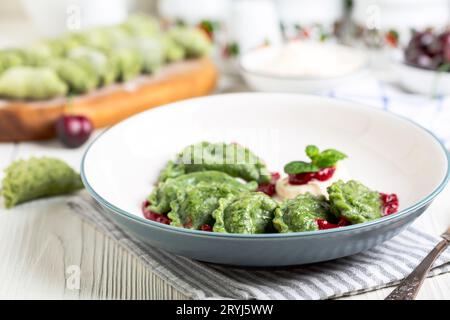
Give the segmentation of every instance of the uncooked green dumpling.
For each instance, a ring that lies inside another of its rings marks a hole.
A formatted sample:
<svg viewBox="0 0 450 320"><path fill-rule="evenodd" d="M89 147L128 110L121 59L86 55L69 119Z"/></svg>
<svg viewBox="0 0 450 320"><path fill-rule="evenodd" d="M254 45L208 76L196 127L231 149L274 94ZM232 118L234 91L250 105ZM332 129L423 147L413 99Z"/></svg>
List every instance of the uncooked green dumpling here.
<svg viewBox="0 0 450 320"><path fill-rule="evenodd" d="M104 53L96 49L87 47L79 47L70 51L67 57L75 62L80 64L89 69L93 72L99 80L99 85L107 85L115 81L117 77L117 70L113 61L107 57Z"/></svg>
<svg viewBox="0 0 450 320"><path fill-rule="evenodd" d="M73 60L65 58L55 58L49 65L49 67L53 68L61 79L66 82L69 87L70 92L79 94L88 92L96 88L98 84L99 79L89 66L87 66L83 63L77 62Z"/></svg>
<svg viewBox="0 0 450 320"><path fill-rule="evenodd" d="M81 189L83 186L80 176L70 167L64 162L58 159L45 157L37 158L34 157L27 160L18 160L12 163L5 171L5 175L2 182L2 194L4 198L4 203L7 208L32 200L39 198L65 194Z"/></svg>
<svg viewBox="0 0 450 320"><path fill-rule="evenodd" d="M165 34L163 37L163 41L166 61L171 62L175 62L180 61L184 59L186 55L186 50L179 44L174 41L169 35Z"/></svg>
<svg viewBox="0 0 450 320"><path fill-rule="evenodd" d="M142 70L147 73L152 73L156 71L164 64L165 60L165 50L163 40L159 37L136 37L125 40L119 43L118 47L133 49L139 54L143 65Z"/></svg>
<svg viewBox="0 0 450 320"><path fill-rule="evenodd" d="M137 36L151 36L155 35L160 32L160 26L157 20L147 16L143 15L135 15L131 17L125 22L121 26L122 28L132 35Z"/></svg>
<svg viewBox="0 0 450 320"><path fill-rule="evenodd" d="M25 67L21 66L8 69L0 77L0 97L15 99L47 99L59 96L63 96L67 93L68 89L67 85L59 78L55 71L49 68L43 68Z"/></svg>
<svg viewBox="0 0 450 320"><path fill-rule="evenodd" d="M25 64L25 61L23 56L20 51L21 50L15 49L6 49L4 50L0 50L0 73L12 67L20 66Z"/></svg>
<svg viewBox="0 0 450 320"><path fill-rule="evenodd" d="M24 64L30 66L44 66L51 61L54 56L52 49L48 46L42 43L37 43L33 45L20 50L24 60Z"/></svg>
<svg viewBox="0 0 450 320"><path fill-rule="evenodd" d="M215 220L213 232L250 234L257 234L270 232L272 228L272 221L275 210L278 206L276 202L264 193L256 192L242 193L234 197L223 198L219 200L219 205L212 215Z"/></svg>
<svg viewBox="0 0 450 320"><path fill-rule="evenodd" d="M182 47L186 50L186 55L193 58L200 57L206 55L210 52L212 46L210 40L204 31L197 28L179 27L174 27L167 32L169 36L174 42Z"/></svg>
<svg viewBox="0 0 450 320"><path fill-rule="evenodd" d="M140 74L143 67L143 60L141 55L139 51L135 48L118 47L111 54L111 58L115 66L115 69L118 75L120 80L124 82L131 80L136 77Z"/></svg>

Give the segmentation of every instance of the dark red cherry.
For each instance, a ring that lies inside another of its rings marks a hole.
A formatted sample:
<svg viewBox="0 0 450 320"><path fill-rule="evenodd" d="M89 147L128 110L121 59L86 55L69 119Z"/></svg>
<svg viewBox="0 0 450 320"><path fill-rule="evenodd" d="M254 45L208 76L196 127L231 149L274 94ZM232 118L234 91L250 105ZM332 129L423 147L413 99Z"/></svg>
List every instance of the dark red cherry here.
<svg viewBox="0 0 450 320"><path fill-rule="evenodd" d="M59 139L64 145L70 148L76 148L84 144L89 138L93 130L93 125L91 121L86 117L82 115L63 115L57 120L56 125L56 132Z"/></svg>

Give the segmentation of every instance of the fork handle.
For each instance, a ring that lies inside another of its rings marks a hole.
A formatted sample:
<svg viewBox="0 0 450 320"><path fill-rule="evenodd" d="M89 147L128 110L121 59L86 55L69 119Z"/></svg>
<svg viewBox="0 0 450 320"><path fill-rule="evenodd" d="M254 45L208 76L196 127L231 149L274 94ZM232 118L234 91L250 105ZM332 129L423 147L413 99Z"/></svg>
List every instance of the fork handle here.
<svg viewBox="0 0 450 320"><path fill-rule="evenodd" d="M435 261L440 255L449 245L450 239L445 238L440 242L436 246L412 272L412 273L401 282L398 287L387 296L385 300L414 300L419 290L431 267Z"/></svg>

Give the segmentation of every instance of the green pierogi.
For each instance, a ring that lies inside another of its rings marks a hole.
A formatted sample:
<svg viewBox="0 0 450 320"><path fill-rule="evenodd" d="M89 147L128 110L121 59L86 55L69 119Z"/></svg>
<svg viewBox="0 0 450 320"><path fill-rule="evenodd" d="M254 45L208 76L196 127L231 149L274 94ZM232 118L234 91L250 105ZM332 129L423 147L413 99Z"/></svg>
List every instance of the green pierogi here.
<svg viewBox="0 0 450 320"><path fill-rule="evenodd" d="M68 59L69 59L78 64L87 70L96 80L98 84L103 85L107 85L112 83L116 79L119 71L115 68L115 64L102 52L96 49L87 47L78 47L68 52Z"/></svg>
<svg viewBox="0 0 450 320"><path fill-rule="evenodd" d="M12 163L5 171L5 175L2 182L2 194L4 198L5 207L10 208L21 203L39 198L70 193L83 188L80 176L70 167L65 162L53 158L44 157L40 158L31 158L27 160L19 160Z"/></svg>
<svg viewBox="0 0 450 320"><path fill-rule="evenodd" d="M220 199L218 208L214 211L212 216L215 220L213 231L215 232L249 234L254 234L267 233L272 227L272 220L274 216L275 209L278 207L277 203L268 196L263 193L257 192L242 193L234 197L229 197Z"/></svg>
<svg viewBox="0 0 450 320"><path fill-rule="evenodd" d="M121 47L116 49L111 53L112 61L114 62L115 68L119 76L119 80L124 82L132 79L136 77L140 74L143 69L143 61L142 57L140 53L136 48L131 48Z"/></svg>
<svg viewBox="0 0 450 320"><path fill-rule="evenodd" d="M32 99L36 100L43 99L48 99L65 95L68 90L67 86L51 68L39 68L18 66L9 69L0 75L0 97L15 99Z"/></svg>
<svg viewBox="0 0 450 320"><path fill-rule="evenodd" d="M156 71L164 64L165 60L165 53L164 44L161 38L156 36L152 37L145 37L141 36L141 37L130 38L123 41L118 44L118 48L126 48L130 49L135 50L140 57L140 59L142 62L142 70L146 73L152 73Z"/></svg>
<svg viewBox="0 0 450 320"><path fill-rule="evenodd" d="M127 21L119 26L128 33L134 36L152 36L157 34L161 32L159 22L156 20L143 15L132 15Z"/></svg>
<svg viewBox="0 0 450 320"><path fill-rule="evenodd" d="M197 172L186 174L173 178L168 179L164 182L160 182L151 193L148 199L150 203L149 209L153 212L160 213L160 214L169 212L172 209L170 205L172 201L177 199L178 194L189 186L195 186L201 182L213 185L225 185L231 189L237 190L235 192L253 191L257 189L257 184L253 182L245 184L241 183L235 179L224 173L215 171L204 171L202 172Z"/></svg>
<svg viewBox="0 0 450 320"><path fill-rule="evenodd" d="M292 232L313 231L320 230L317 221L319 219L323 219L325 220L329 218L329 207L325 197L323 196L315 196L309 193L298 195L296 198L284 201L276 210L273 222L274 227L281 233Z"/></svg>
<svg viewBox="0 0 450 320"><path fill-rule="evenodd" d="M167 214L171 221L171 225L174 226L197 230L203 225L207 224L211 226L213 223L212 213L218 208L220 200L231 197L241 192L239 189L231 185L224 183L210 183L202 181L195 185L189 185L184 188L179 190L175 199L170 202L171 211Z"/></svg>
<svg viewBox="0 0 450 320"><path fill-rule="evenodd" d="M55 70L58 75L69 87L69 92L79 94L88 92L94 89L98 86L100 80L92 69L84 63L75 61L70 59L60 58L55 58L48 66Z"/></svg>
<svg viewBox="0 0 450 320"><path fill-rule="evenodd" d="M172 27L168 32L169 37L177 44L182 47L186 51L186 55L191 58L195 58L203 56L209 53L211 49L211 42L206 33L198 28L176 27Z"/></svg>
<svg viewBox="0 0 450 320"><path fill-rule="evenodd" d="M327 190L328 191L331 210L335 216L339 218L341 217L353 224L361 223L373 220L382 217L382 201L379 192L370 189L357 181L351 180L347 182L340 180L331 185Z"/></svg>
<svg viewBox="0 0 450 320"><path fill-rule="evenodd" d="M271 180L264 162L247 148L236 144L202 142L187 147L177 156L175 162L170 162L162 172L160 176L160 181L164 181L167 177L173 177L185 173L211 170L224 172L233 177L241 178L247 181L256 181L259 183L266 183Z"/></svg>
<svg viewBox="0 0 450 320"><path fill-rule="evenodd" d="M10 68L23 65L25 64L25 60L23 56L18 49L6 49L4 50L0 50L0 74Z"/></svg>
<svg viewBox="0 0 450 320"><path fill-rule="evenodd" d="M164 47L165 56L165 60L169 62L175 62L183 60L186 56L186 52L184 48L179 44L172 39L169 35L165 34L162 39Z"/></svg>

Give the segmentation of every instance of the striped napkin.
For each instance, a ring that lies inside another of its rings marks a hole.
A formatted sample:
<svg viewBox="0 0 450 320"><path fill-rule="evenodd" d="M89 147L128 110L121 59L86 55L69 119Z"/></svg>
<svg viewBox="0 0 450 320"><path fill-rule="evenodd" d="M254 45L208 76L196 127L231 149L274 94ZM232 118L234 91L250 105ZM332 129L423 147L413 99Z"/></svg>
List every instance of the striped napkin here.
<svg viewBox="0 0 450 320"><path fill-rule="evenodd" d="M389 241L363 253L333 261L304 266L284 268L243 268L220 266L195 261L151 247L140 241L129 236L109 219L105 210L86 194L69 199L68 204L73 212L89 222L122 245L126 249L137 257L156 275L185 295L194 299L325 299L360 293L396 284L413 270L440 240L438 237L432 236L414 228L410 228ZM436 262L430 274L432 276L450 271L450 250L447 250Z"/></svg>

